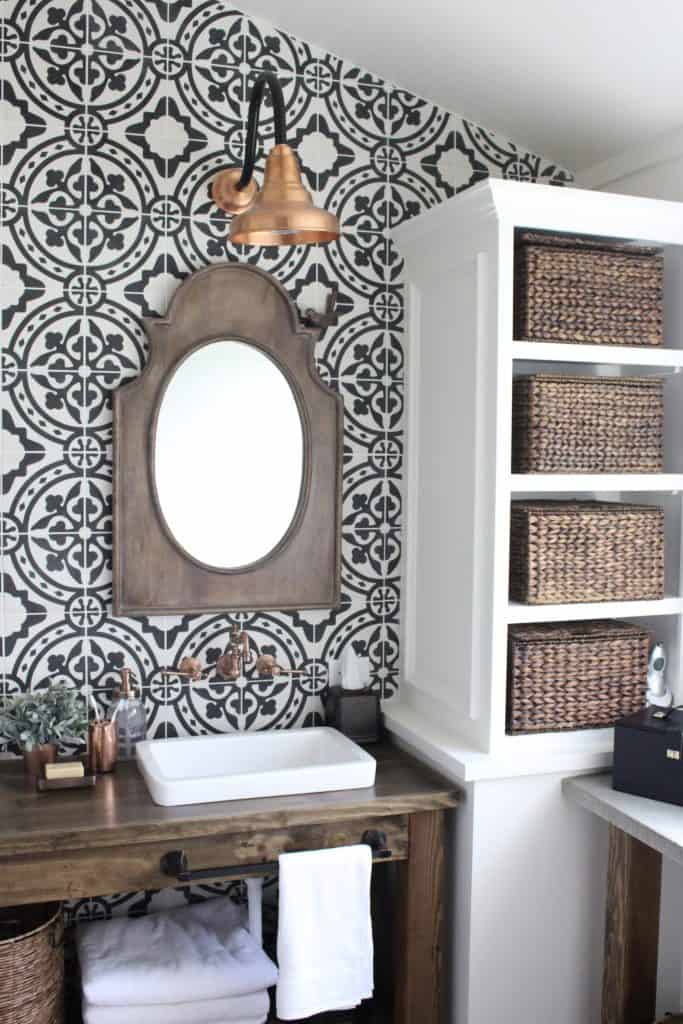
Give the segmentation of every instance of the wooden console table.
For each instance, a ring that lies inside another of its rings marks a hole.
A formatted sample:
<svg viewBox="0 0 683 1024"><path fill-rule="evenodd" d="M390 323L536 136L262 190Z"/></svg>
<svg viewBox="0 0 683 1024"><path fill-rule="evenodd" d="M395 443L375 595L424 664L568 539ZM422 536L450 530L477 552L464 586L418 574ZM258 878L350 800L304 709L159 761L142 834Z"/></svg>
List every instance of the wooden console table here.
<svg viewBox="0 0 683 1024"><path fill-rule="evenodd" d="M655 1020L662 856L683 864L683 807L613 791L610 773L566 779L562 788L568 798L609 823L609 842L605 952L603 979L602 1024L651 1024Z"/></svg>
<svg viewBox="0 0 683 1024"><path fill-rule="evenodd" d="M371 751L378 761L375 787L366 789L166 808L154 805L135 764L121 764L113 775L100 778L94 790L74 790L39 794L27 786L18 763L0 765L0 905L13 905L167 887L179 884L161 872L160 859L172 849L183 848L192 869L264 864L276 860L280 852L341 846L359 842L367 830L381 831L391 855L378 863L396 862L393 975L395 1024L442 1024L443 1014L441 977L445 827L445 811L457 806L460 796L451 784L399 750L388 745Z"/></svg>

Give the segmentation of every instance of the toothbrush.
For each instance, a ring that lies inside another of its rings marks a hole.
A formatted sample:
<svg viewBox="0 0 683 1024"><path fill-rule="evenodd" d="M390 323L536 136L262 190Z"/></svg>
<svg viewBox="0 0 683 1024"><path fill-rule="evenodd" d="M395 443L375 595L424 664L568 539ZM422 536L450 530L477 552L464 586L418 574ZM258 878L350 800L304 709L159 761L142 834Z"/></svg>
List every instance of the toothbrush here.
<svg viewBox="0 0 683 1024"><path fill-rule="evenodd" d="M95 715L95 721L100 723L101 718L97 704L91 692L89 695L89 700L93 708Z"/></svg>

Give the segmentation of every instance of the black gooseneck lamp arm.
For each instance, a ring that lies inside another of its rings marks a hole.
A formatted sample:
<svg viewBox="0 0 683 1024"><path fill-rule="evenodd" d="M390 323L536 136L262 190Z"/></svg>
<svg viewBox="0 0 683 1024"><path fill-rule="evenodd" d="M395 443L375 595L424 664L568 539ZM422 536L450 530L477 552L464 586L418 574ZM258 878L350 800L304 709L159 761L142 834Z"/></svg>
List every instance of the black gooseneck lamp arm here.
<svg viewBox="0 0 683 1024"><path fill-rule="evenodd" d="M284 98L282 88L276 76L272 72L266 71L258 76L253 85L249 106L244 163L240 179L236 186L238 192L248 186L252 178L256 159L260 110L265 88L269 86L273 103L274 113L275 145L286 144L286 130Z"/></svg>

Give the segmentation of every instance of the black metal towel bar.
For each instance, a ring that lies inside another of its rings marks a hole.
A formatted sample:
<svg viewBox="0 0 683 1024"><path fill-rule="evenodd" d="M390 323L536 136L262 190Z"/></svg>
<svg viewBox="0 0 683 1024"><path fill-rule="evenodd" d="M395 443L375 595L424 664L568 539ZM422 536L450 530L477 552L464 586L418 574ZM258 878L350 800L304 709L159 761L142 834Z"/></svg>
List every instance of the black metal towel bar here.
<svg viewBox="0 0 683 1024"><path fill-rule="evenodd" d="M160 869L162 873L184 884L206 879L229 878L240 878L245 876L258 874L269 875L275 874L278 869L277 861L251 863L231 866L197 869L190 869L188 858L183 850L172 850L161 856ZM392 857L392 851L387 848L387 838L385 833L377 830L368 830L361 836L361 843L370 846L375 861Z"/></svg>

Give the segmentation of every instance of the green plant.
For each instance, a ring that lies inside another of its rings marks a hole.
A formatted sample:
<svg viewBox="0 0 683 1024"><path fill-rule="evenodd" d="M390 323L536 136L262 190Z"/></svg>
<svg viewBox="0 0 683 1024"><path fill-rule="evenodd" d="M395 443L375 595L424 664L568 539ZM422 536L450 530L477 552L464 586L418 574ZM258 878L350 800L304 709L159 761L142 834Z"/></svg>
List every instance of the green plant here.
<svg viewBox="0 0 683 1024"><path fill-rule="evenodd" d="M20 746L23 750L30 751L36 746L48 743L58 743L63 740L84 741L86 736L88 718L84 699L76 690L54 687L44 690L10 699L0 706L0 736Z"/></svg>

